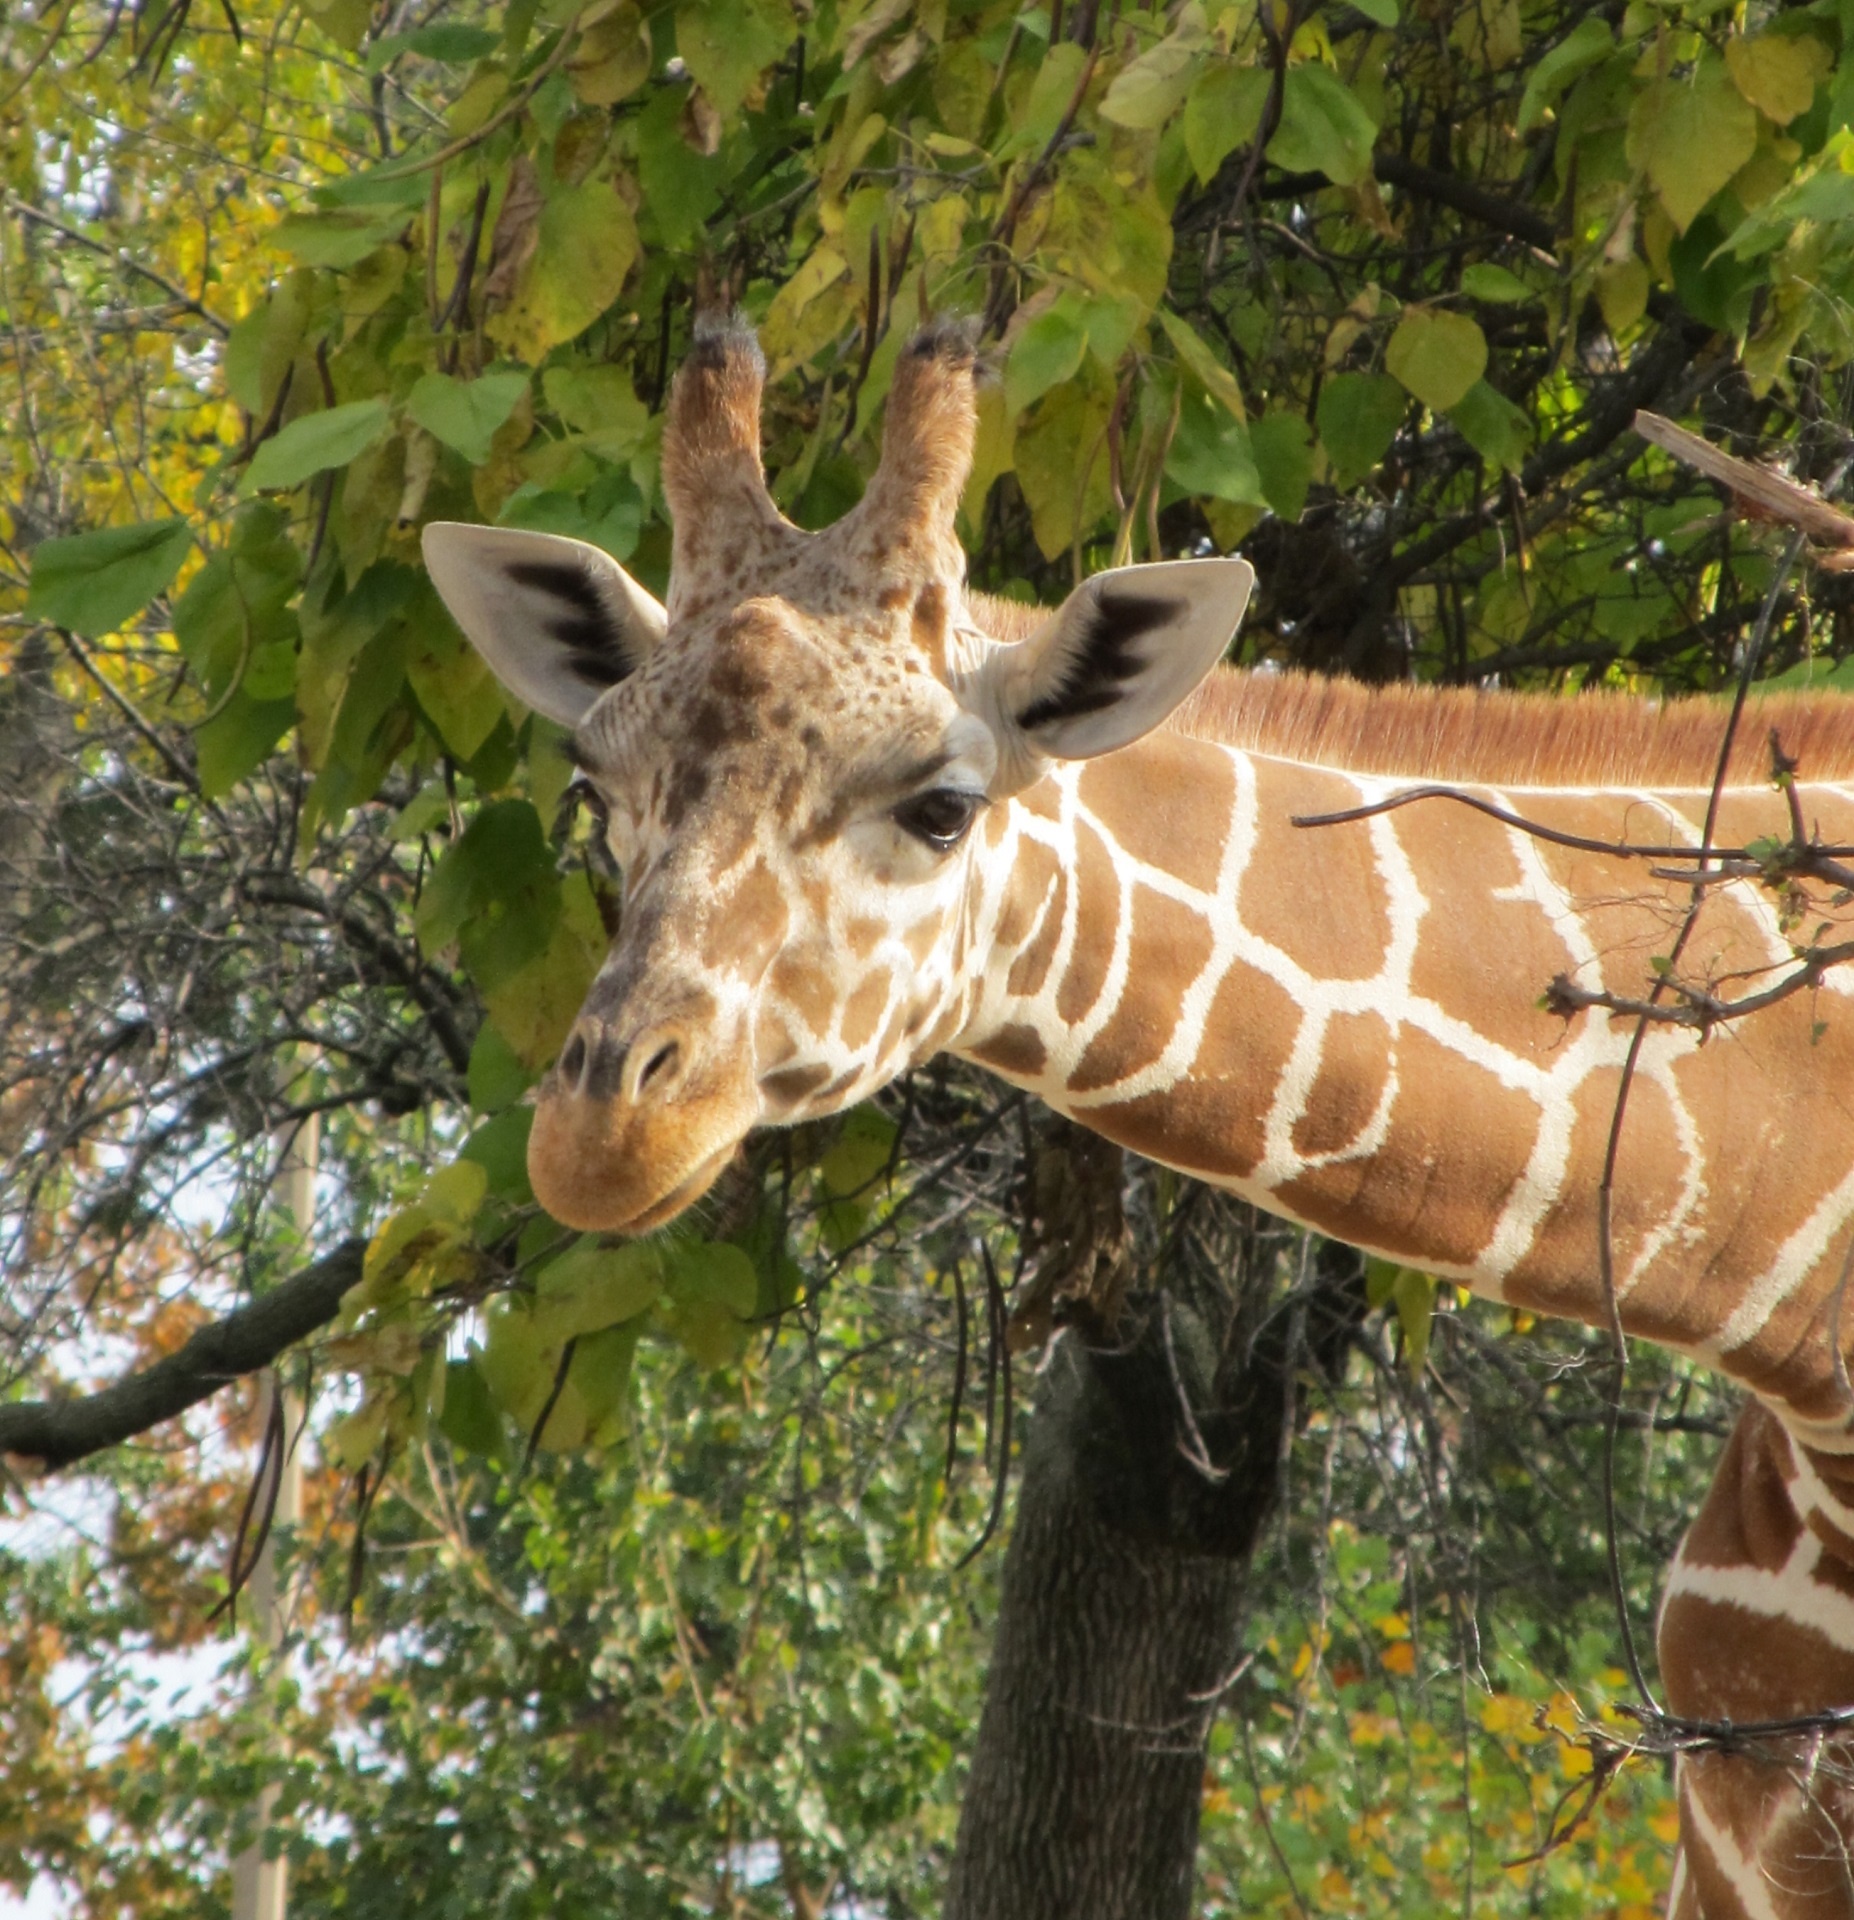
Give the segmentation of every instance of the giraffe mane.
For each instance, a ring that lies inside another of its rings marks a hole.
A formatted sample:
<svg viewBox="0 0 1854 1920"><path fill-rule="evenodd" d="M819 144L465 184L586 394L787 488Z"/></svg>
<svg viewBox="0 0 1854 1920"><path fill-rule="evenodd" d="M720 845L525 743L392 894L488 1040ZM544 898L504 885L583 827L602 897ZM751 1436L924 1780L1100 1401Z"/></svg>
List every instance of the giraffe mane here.
<svg viewBox="0 0 1854 1920"><path fill-rule="evenodd" d="M1697 696L1661 700L1602 690L1566 696L1401 684L1382 686L1295 672L1260 672L1221 668L1186 700L1168 724L1179 732L1259 754L1360 773L1417 780L1455 780L1524 787L1706 787L1713 781L1727 708L1722 699ZM1736 738L1727 784L1751 788L1769 783L1769 733L1775 728L1804 783L1854 780L1854 697L1825 691L1757 694L1748 705ZM1045 608L975 592L969 600L980 625L997 639L1012 643L1027 638L1049 614Z"/></svg>
<svg viewBox="0 0 1854 1920"><path fill-rule="evenodd" d="M1659 700L1605 691L1566 696L1399 684L1375 687L1337 678L1223 669L1199 687L1171 723L1187 734L1285 759L1392 777L1470 781L1526 787L1706 787L1714 778L1728 708L1722 699L1701 696ZM1727 784L1753 787L1768 784L1773 728L1806 783L1854 778L1854 699L1835 692L1784 692L1755 696L1748 704L1735 740Z"/></svg>

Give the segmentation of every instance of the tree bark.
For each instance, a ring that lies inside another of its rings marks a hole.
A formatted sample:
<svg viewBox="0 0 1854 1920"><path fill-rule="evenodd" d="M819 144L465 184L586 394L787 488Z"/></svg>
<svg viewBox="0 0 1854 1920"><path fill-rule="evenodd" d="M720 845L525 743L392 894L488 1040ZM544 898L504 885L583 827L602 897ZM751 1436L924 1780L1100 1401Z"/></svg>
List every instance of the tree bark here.
<svg viewBox="0 0 1854 1920"><path fill-rule="evenodd" d="M1283 1448L1294 1424L1294 1366L1336 1364L1363 1309L1361 1264L1349 1248L1323 1254L1310 1295L1273 1315L1252 1341L1231 1342L1241 1296L1227 1294L1221 1327L1161 1292L1136 1292L1122 1323L1123 1345L1095 1347L1066 1332L1045 1371L1025 1455L990 1674L949 1884L945 1920L1189 1920L1208 1732L1239 1655L1252 1549L1276 1497Z"/></svg>

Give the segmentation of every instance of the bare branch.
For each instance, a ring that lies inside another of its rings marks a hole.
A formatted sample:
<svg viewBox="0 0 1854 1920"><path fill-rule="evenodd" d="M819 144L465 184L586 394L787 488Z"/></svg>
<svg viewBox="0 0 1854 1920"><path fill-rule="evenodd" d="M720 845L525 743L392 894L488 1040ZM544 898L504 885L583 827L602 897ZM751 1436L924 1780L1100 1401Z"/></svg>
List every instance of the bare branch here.
<svg viewBox="0 0 1854 1920"><path fill-rule="evenodd" d="M180 1349L150 1367L96 1393L67 1401L18 1403L0 1407L0 1454L21 1457L48 1470L64 1467L132 1438L199 1403L233 1380L268 1366L288 1347L333 1320L345 1295L361 1280L365 1241L350 1239L267 1294L196 1332Z"/></svg>

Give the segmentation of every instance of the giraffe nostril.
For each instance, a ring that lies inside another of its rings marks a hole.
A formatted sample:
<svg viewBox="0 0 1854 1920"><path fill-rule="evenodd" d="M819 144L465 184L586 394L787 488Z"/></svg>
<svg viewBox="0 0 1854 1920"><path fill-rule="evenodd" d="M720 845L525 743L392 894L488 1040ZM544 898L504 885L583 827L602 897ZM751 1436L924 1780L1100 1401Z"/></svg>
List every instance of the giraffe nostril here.
<svg viewBox="0 0 1854 1920"><path fill-rule="evenodd" d="M559 1060L559 1071L562 1078L569 1086L576 1088L580 1087L588 1056L588 1048L583 1034L576 1028Z"/></svg>
<svg viewBox="0 0 1854 1920"><path fill-rule="evenodd" d="M647 1090L653 1082L675 1065L680 1052L680 1043L673 1038L666 1041L655 1050L646 1061L637 1078L636 1086L639 1094Z"/></svg>

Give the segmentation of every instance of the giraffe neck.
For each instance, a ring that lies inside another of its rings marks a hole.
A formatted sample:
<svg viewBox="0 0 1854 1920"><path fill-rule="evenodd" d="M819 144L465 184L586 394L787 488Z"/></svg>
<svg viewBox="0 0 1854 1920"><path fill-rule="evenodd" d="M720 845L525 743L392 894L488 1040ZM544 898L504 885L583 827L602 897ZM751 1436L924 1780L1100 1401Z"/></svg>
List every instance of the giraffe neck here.
<svg viewBox="0 0 1854 1920"><path fill-rule="evenodd" d="M1350 825L1297 830L1291 816L1353 808L1402 784L1258 756L1167 732L1124 752L1053 773L992 818L971 935L986 958L956 1049L1141 1154L1241 1192L1267 1209L1530 1310L1602 1321L1597 1199L1631 1026L1593 1011L1563 1022L1538 1004L1557 974L1641 996L1689 897L1636 864L1567 851L1443 801ZM1821 996L1785 1002L1702 1045L1684 1028L1651 1031L1632 1079L1613 1192L1611 1241L1618 1298L1628 1331L1709 1359L1765 1398L1801 1437L1846 1450L1849 1407L1833 1361L1839 1281L1854 1232L1854 997L1833 975ZM1502 797L1529 816L1587 837L1697 843L1706 795L1534 792ZM1686 952L1713 978L1784 964L1790 944L1760 896L1718 888ZM1717 836L1726 845L1784 831L1781 799L1767 791L1728 793ZM1828 838L1854 837L1854 794L1812 793Z"/></svg>

